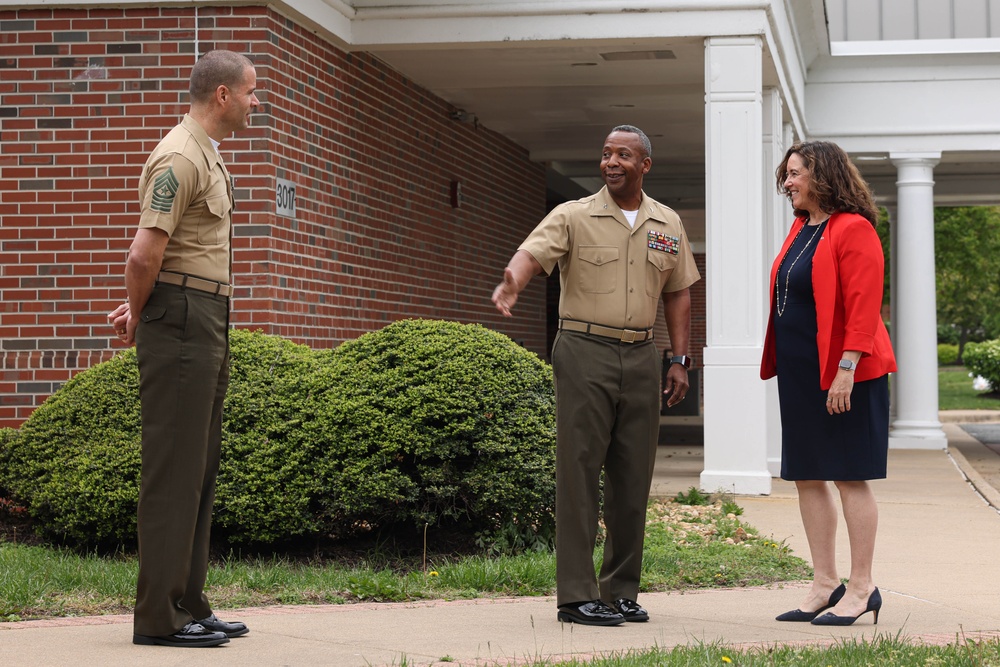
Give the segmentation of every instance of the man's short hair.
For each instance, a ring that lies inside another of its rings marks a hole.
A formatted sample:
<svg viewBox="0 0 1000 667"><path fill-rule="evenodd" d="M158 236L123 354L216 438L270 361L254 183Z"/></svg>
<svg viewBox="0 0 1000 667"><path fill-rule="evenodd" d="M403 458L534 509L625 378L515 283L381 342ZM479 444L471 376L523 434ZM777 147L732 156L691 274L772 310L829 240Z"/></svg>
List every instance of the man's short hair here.
<svg viewBox="0 0 1000 667"><path fill-rule="evenodd" d="M624 124L613 128L612 132L626 132L636 134L640 139L646 157L651 157L652 151L651 142L645 133L640 129L632 125Z"/></svg>
<svg viewBox="0 0 1000 667"><path fill-rule="evenodd" d="M209 100L214 94L219 85L224 85L231 88L243 82L246 69L253 66L252 62L243 55L228 50L214 50L206 53L198 60L191 72L189 91L192 102L203 102Z"/></svg>

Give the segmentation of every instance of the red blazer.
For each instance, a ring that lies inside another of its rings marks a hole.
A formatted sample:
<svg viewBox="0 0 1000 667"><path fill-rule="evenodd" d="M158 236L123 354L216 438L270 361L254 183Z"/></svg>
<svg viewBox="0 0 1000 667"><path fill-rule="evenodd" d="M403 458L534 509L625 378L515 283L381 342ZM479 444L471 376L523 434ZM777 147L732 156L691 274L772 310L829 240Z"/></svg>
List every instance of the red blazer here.
<svg viewBox="0 0 1000 667"><path fill-rule="evenodd" d="M817 341L821 373L819 380L821 389L829 389L836 374L844 350L858 350L863 353L855 372L855 382L873 379L896 370L896 364L888 333L880 316L884 284L884 259L879 238L872 224L862 216L851 213L834 213L817 244L812 265L812 281L817 313ZM764 344L760 373L762 380L777 375L773 322L776 296L773 288L781 260L806 220L799 218L794 223L772 267L770 277L770 313Z"/></svg>

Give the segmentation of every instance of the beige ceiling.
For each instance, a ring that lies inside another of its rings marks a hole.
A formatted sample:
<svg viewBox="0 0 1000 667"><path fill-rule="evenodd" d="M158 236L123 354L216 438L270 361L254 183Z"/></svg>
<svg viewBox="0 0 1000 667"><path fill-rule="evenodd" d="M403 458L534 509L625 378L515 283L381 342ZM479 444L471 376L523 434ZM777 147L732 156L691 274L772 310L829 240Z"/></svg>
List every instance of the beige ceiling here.
<svg viewBox="0 0 1000 667"><path fill-rule="evenodd" d="M457 33L455 43L355 45L374 54L404 75L466 113L465 119L500 133L529 151L531 158L550 166L549 187L568 199L596 191L601 185L598 168L599 152L607 132L618 123L638 125L652 138L654 166L645 183L646 192L663 203L702 218L705 204L705 132L704 37L677 37L650 39L569 39L543 42L526 40L498 43L462 42L462 35ZM935 172L941 203L1000 203L1000 159L996 152L946 152ZM373 11L400 14L438 10L447 5L500 5L507 0L349 0L346 4L371 16ZM896 192L894 166L885 153L859 156L858 164L885 204L893 204ZM765 40L763 59L763 85L780 87L773 60ZM655 57L669 50L674 58ZM690 229L693 237L702 230Z"/></svg>
<svg viewBox="0 0 1000 667"><path fill-rule="evenodd" d="M704 40L696 37L652 41L568 42L564 45L531 45L520 43L501 46L469 46L446 48L372 50L375 55L414 81L470 115L466 118L502 134L528 150L533 159L550 165L553 170L576 181L583 189L563 194L575 196L600 188L598 161L603 141L612 126L627 123L640 127L649 135L654 147L654 167L645 184L648 194L679 209L704 207L704 145L705 141Z"/></svg>

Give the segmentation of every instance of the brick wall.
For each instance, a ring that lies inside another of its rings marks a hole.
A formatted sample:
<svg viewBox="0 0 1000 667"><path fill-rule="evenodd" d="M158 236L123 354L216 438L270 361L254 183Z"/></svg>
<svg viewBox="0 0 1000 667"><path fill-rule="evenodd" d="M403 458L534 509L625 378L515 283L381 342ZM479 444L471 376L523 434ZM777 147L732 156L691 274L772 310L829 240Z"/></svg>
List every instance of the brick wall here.
<svg viewBox="0 0 1000 667"><path fill-rule="evenodd" d="M265 7L202 7L179 9L38 9L0 12L0 347L4 365L0 381L0 426L16 426L47 396L74 373L110 357L117 349L104 315L123 299L123 261L138 218L137 179L147 154L187 109L186 83L197 52L224 47L245 53L256 63L262 106L250 129L221 144L236 185L233 323L325 348L405 317L430 317L480 323L503 331L540 353L545 349L544 284L533 284L519 303L518 318L503 320L488 299L510 254L545 211L544 167L529 161L526 151L486 128L450 120L451 107L367 54L347 54ZM296 218L275 215L275 178L296 184ZM450 182L461 181L461 207L451 207Z"/></svg>
<svg viewBox="0 0 1000 667"><path fill-rule="evenodd" d="M110 358L118 349L104 316L125 297L121 272L138 216L137 181L145 157L188 108L187 79L197 53L222 47L246 53L256 64L261 108L250 129L225 141L220 149L236 182L235 220L233 325L280 335L317 347L329 347L408 316L480 323L504 332L542 355L546 350L545 282L536 279L520 298L516 318L503 319L488 300L509 256L546 210L544 166L530 162L525 150L484 127L451 120L453 108L366 53L344 53L302 27L264 7L0 10L0 357L0 426L15 426L74 373ZM276 178L296 185L296 217L276 215ZM694 353L704 345L704 289L695 288ZM458 209L451 206L451 182L461 182L462 201ZM664 326L657 343L667 344Z"/></svg>

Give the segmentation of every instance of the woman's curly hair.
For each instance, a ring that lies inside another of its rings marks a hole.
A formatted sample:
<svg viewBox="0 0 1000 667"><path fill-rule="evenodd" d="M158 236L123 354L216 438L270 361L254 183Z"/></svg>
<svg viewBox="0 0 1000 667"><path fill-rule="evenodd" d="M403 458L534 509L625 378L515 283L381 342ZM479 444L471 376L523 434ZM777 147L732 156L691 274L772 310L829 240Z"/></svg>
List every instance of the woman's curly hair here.
<svg viewBox="0 0 1000 667"><path fill-rule="evenodd" d="M870 188L844 150L834 143L825 141L809 141L796 143L788 149L776 172L777 191L788 196L784 183L787 177L787 163L792 154L798 154L809 171L810 190L817 199L820 209L831 212L850 212L859 214L876 226L879 218L879 212ZM796 209L794 213L799 217L808 217L808 211Z"/></svg>

